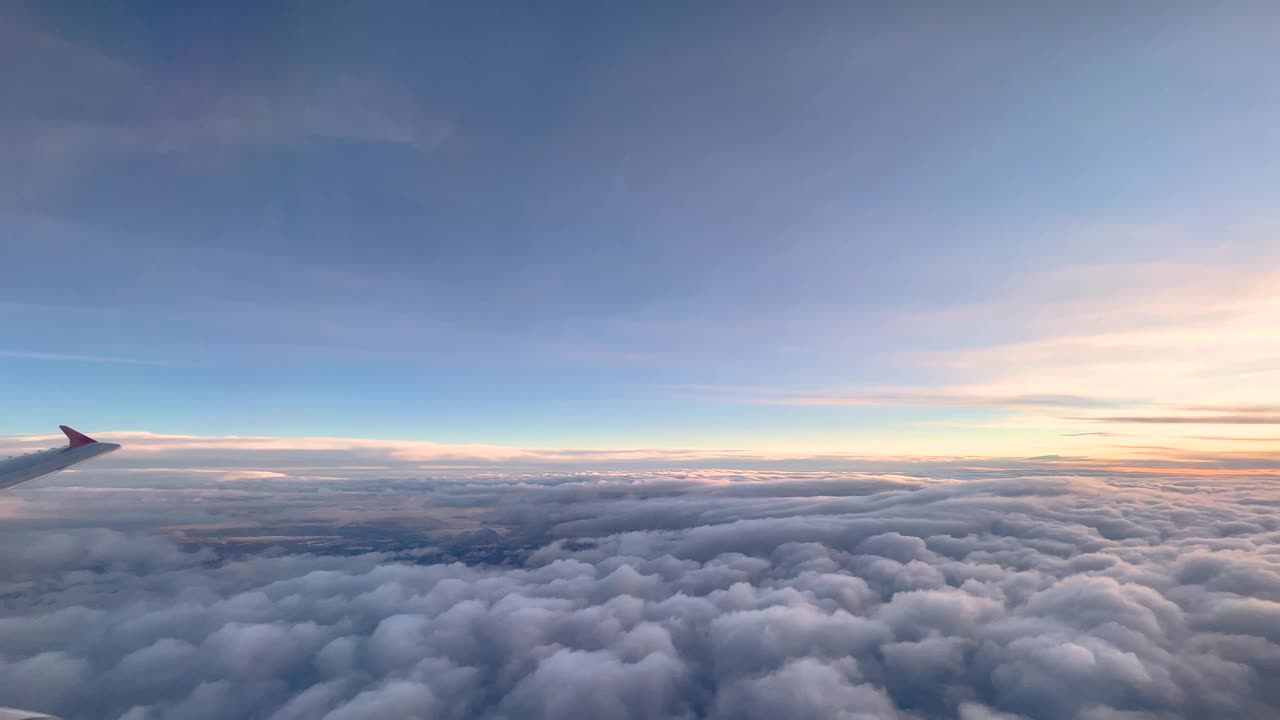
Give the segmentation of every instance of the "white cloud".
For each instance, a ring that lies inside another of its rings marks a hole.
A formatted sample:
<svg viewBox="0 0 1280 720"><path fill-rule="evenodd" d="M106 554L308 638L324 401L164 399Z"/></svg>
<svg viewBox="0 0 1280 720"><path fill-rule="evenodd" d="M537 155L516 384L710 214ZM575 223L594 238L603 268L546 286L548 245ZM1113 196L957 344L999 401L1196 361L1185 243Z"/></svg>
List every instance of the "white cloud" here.
<svg viewBox="0 0 1280 720"><path fill-rule="evenodd" d="M1280 601L1276 490L1264 481L1172 478L1019 478L938 483L868 478L841 488L841 481L709 473L698 478L614 475L432 481L394 494L403 503L419 493L426 517L458 507L508 534L481 541L514 544L541 537L542 548L511 565L424 564L435 542L386 554L339 556L272 554L234 561L181 552L163 538L108 530L7 529L0 577L13 614L0 622L0 698L81 718L369 717L372 713L449 718L572 717L611 718L778 717L1002 720L1269 717L1280 710L1280 693L1264 681L1280 667L1280 639L1272 630Z"/></svg>

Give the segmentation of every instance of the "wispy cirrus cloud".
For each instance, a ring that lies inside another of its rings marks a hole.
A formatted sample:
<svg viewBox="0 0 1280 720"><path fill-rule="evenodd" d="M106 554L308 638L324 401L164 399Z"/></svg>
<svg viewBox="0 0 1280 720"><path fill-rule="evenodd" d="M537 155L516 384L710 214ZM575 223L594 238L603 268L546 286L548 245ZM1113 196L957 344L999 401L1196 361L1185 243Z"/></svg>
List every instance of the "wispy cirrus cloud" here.
<svg viewBox="0 0 1280 720"><path fill-rule="evenodd" d="M1192 405L1181 408L1183 410L1194 412L1231 413L1258 414L1280 414L1280 404L1255 404L1225 405Z"/></svg>
<svg viewBox="0 0 1280 720"><path fill-rule="evenodd" d="M1268 240L1278 230L1272 222L1223 229L1218 244L1146 261L1054 268L1032 272L985 302L905 319L904 326L925 336L989 338L937 349L899 354L901 373L916 378L917 386L824 388L738 387L681 389L721 402L809 406L965 408L990 412L969 419L949 417L941 424L990 431L1051 431L1071 444L1095 443L1091 453L1113 454L1124 437L1142 436L1203 449L1214 442L1224 449L1237 440L1228 432L1217 438L1193 431L1197 425L1243 426L1276 424L1280 417L1280 336L1273 329L1280 312L1280 260ZM940 424L922 416L919 425Z"/></svg>
<svg viewBox="0 0 1280 720"><path fill-rule="evenodd" d="M1261 241L1276 229L1263 226L1247 232L1235 253L1212 254L1198 262L1156 262L1124 266L1047 271L1027 278L1027 285L1043 284L1058 290L1021 289L987 310L994 317L1008 318L1015 331L1031 336L1027 340L918 356L922 364L966 376L977 376L988 392L1015 396L1045 392L1104 399L1142 398L1145 404L1170 407L1266 408L1277 404L1272 385L1260 381L1267 375L1280 376L1280 335L1274 332L1274 318L1280 316L1280 258ZM1245 383L1233 375L1233 369L1245 366L1253 379Z"/></svg>
<svg viewBox="0 0 1280 720"><path fill-rule="evenodd" d="M875 389L853 392L792 390L761 388L718 388L714 386L681 386L678 391L727 401L744 403L810 406L895 406L899 405L947 407L996 408L1094 408L1117 407L1134 404L1140 401L1120 399L1107 399L1060 394L990 395L968 392L963 388L942 388L935 390Z"/></svg>
<svg viewBox="0 0 1280 720"><path fill-rule="evenodd" d="M1280 424L1280 414L1273 415L1259 414L1211 414L1205 415L1110 416L1071 418L1098 423L1125 424L1210 424L1233 425L1271 425Z"/></svg>
<svg viewBox="0 0 1280 720"><path fill-rule="evenodd" d="M133 358L87 354L0 350L0 358L10 358L24 360L33 360L48 361L138 365L165 365L170 364L161 361Z"/></svg>
<svg viewBox="0 0 1280 720"><path fill-rule="evenodd" d="M1189 436L1195 440L1221 441L1232 442L1242 442L1271 443L1280 446L1280 436L1267 436L1263 437L1243 436L1208 435Z"/></svg>
<svg viewBox="0 0 1280 720"><path fill-rule="evenodd" d="M0 61L17 79L39 67L39 81L6 84L6 108L0 112L0 153L23 182L1 184L10 200L20 200L75 178L95 165L124 156L178 159L190 164L218 167L232 151L295 145L328 139L391 145L426 153L440 147L452 133L450 121L407 88L374 76L352 73L309 79L299 76L284 82L247 77L230 84L222 75L231 71L214 64L214 58L169 65L139 62L94 45L67 37L13 8L0 10ZM113 107L113 112L99 112L96 107ZM65 101L68 94L77 97L75 104Z"/></svg>

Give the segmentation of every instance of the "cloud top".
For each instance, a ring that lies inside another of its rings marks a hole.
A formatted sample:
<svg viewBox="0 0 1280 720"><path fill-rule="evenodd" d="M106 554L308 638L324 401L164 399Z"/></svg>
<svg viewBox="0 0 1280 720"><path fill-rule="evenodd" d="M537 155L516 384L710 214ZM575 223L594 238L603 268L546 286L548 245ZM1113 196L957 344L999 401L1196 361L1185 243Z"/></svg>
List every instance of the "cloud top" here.
<svg viewBox="0 0 1280 720"><path fill-rule="evenodd" d="M422 513L463 506L502 531L456 542L531 547L514 561L450 563L441 539L384 553L345 555L266 553L226 561L209 550L183 551L162 537L117 530L7 531L6 543L20 549L0 561L10 616L0 621L0 698L80 718L360 718L380 716L454 718L995 718L1271 718L1280 708L1280 695L1266 681L1280 666L1280 560L1275 488L1261 480L1045 477L931 482L898 478L793 478L709 473L699 479L621 474L593 477L432 481Z"/></svg>

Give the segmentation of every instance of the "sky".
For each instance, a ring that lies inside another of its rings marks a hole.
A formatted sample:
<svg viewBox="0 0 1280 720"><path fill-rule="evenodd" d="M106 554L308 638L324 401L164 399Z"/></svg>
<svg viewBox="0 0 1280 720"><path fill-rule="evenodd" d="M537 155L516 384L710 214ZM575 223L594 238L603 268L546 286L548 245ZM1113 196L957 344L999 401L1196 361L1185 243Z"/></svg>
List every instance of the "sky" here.
<svg viewBox="0 0 1280 720"><path fill-rule="evenodd" d="M31 437L62 423L120 438L240 438L243 447L277 440L297 450L394 440L401 455L432 443L470 457L627 450L680 459L829 457L1076 457L1231 468L1263 463L1280 439L1280 164L1280 95L1275 3L805 3L802 7L763 3L140 3L9 2L0 15L0 399L0 434Z"/></svg>

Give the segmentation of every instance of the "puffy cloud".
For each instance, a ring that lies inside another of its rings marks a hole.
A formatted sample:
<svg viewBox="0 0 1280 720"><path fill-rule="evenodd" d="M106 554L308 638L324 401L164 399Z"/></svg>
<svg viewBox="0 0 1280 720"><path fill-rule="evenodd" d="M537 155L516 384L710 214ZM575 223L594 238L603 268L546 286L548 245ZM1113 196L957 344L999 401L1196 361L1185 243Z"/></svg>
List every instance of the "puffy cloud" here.
<svg viewBox="0 0 1280 720"><path fill-rule="evenodd" d="M1275 486L1266 480L1144 476L1076 476L932 481L900 477L700 472L662 475L585 474L383 483L376 494L414 505L425 531L385 553L356 552L357 540L319 552L228 553L226 543L193 548L136 527L52 529L20 521L0 531L8 548L0 572L0 700L81 719L270 718L739 718L770 717L926 720L1154 720L1225 717L1268 718L1280 713L1280 691L1266 681L1280 671L1280 523ZM226 523L246 499L237 486L207 497L201 511ZM314 520L315 505L304 503L291 512ZM475 557L474 547L504 549Z"/></svg>

